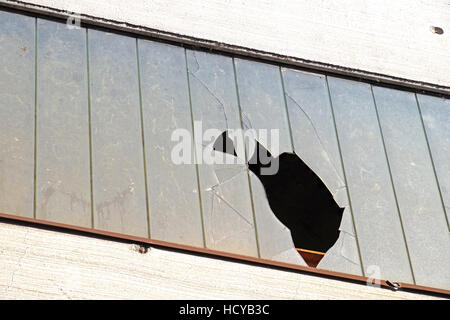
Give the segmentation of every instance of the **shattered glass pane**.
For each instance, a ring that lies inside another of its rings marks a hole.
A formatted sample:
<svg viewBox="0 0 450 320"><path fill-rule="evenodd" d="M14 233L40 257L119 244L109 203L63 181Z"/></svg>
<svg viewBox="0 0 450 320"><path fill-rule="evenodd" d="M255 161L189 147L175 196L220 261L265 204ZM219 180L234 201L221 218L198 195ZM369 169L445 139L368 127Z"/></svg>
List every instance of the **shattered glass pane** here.
<svg viewBox="0 0 450 320"><path fill-rule="evenodd" d="M147 169L148 190L150 213L150 238L200 247L204 246L203 232L197 176L193 150L187 155L189 163L176 165L172 159L172 149L175 143L171 139L173 132L177 129L185 130L187 142L192 146L192 128L184 48L148 41L139 41L139 50L141 73L143 113Z"/></svg>
<svg viewBox="0 0 450 320"><path fill-rule="evenodd" d="M258 230L258 236L261 258L306 266L306 264L295 248L291 235L290 230L278 220L272 211L267 200L266 193L262 184L258 177L252 172L250 172L250 180L252 187L252 193L254 201L254 205L256 218L256 222Z"/></svg>
<svg viewBox="0 0 450 320"><path fill-rule="evenodd" d="M332 248L330 248L317 266L317 268L331 270L353 274L362 275L360 263L360 259L353 226L351 218L350 208L346 204L343 215L343 216L339 230L340 230L339 238L338 239ZM337 202L342 206L344 206L344 202Z"/></svg>
<svg viewBox="0 0 450 320"><path fill-rule="evenodd" d="M264 141L258 140L266 149L270 150L273 156L275 157L284 152L292 152L292 146L289 131L289 127L284 100L279 68L274 66L257 62L239 59L235 59L237 82L242 115L243 129L267 130L269 132L273 129L279 131L279 146L275 146L267 145ZM277 150L273 147L278 147Z"/></svg>
<svg viewBox="0 0 450 320"><path fill-rule="evenodd" d="M275 158L284 152L292 152L292 145L290 139L289 128L284 100L279 68L250 61L236 59L236 73L242 112L243 125L244 129L274 129L279 130L279 145L276 146L259 141ZM260 180L254 173L250 171L250 180L253 198L260 253L262 258L303 265L307 265L296 251L293 243L290 230L279 221L272 211L268 202L266 192Z"/></svg>
<svg viewBox="0 0 450 320"><path fill-rule="evenodd" d="M213 150L214 143L221 131L228 129L235 130L241 128L234 78L234 72L231 58L188 50L187 56L194 121L201 121L202 128L196 132L196 139L201 139L201 143L197 143L197 149L204 149L203 153L198 158L208 155L224 158L223 164L218 163L212 164L204 163L198 164L203 207L203 216L205 227L206 248L258 257L254 219L250 195L247 167L243 164L238 164L235 156ZM220 129L210 137L201 136L209 129ZM228 158L230 165L226 162Z"/></svg>
<svg viewBox="0 0 450 320"><path fill-rule="evenodd" d="M410 266L391 181L370 86L367 84L329 77L329 83L332 103L336 120L337 132L339 138L349 191L361 255L363 265L366 273L370 266L377 266L380 270L382 277L407 282L413 282Z"/></svg>
<svg viewBox="0 0 450 320"><path fill-rule="evenodd" d="M348 202L347 192L344 180L331 108L329 101L325 77L323 76L286 69L282 69L282 73L285 87L287 105L291 124L294 148L296 153L322 180L333 195L334 199L341 208L345 208L341 222L339 238L335 245L329 250L319 263L318 268L328 269L355 274L361 274L360 260L352 223L351 212Z"/></svg>

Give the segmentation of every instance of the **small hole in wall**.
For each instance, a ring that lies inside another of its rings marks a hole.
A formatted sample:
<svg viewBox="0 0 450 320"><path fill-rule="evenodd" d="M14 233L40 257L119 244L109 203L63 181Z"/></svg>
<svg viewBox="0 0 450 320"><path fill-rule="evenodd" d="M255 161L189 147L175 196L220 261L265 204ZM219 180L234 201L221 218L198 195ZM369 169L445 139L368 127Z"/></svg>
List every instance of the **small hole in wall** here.
<svg viewBox="0 0 450 320"><path fill-rule="evenodd" d="M132 250L137 252L141 254L146 254L149 250L150 248L151 247L145 244L133 244L131 248Z"/></svg>
<svg viewBox="0 0 450 320"><path fill-rule="evenodd" d="M253 172L263 184L271 210L280 222L290 230L293 242L299 253L310 267L314 267L318 264L324 255L335 243L339 236L339 227L342 219L343 209L338 206L331 193L319 177L294 153L283 153L275 157L256 140L255 151L248 163L249 170ZM215 141L215 150L235 154L233 142L224 131ZM263 174L262 168L270 166L270 161L278 161L278 170L272 174Z"/></svg>
<svg viewBox="0 0 450 320"><path fill-rule="evenodd" d="M435 26L431 26L430 28L431 32L436 34L441 35L445 32L444 31L442 28Z"/></svg>

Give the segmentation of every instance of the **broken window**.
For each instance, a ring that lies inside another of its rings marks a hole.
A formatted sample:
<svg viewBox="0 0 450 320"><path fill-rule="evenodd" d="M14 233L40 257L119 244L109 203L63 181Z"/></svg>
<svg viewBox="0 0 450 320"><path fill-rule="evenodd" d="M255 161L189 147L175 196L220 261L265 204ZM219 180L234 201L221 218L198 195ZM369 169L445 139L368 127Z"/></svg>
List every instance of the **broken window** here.
<svg viewBox="0 0 450 320"><path fill-rule="evenodd" d="M269 205L277 219L290 230L293 242L299 253L309 265L315 267L323 256L335 243L339 236L339 228L342 219L343 209L338 206L331 193L319 177L294 153L282 153L276 158L259 142L255 140L255 148L248 163L248 167L259 179L264 187ZM214 150L237 156L233 141L225 131L215 140ZM261 169L268 166L272 161L278 161L278 171L273 174L264 174Z"/></svg>
<svg viewBox="0 0 450 320"><path fill-rule="evenodd" d="M373 265L379 267L382 277L427 286L450 287L449 266L448 216L450 176L448 172L450 99L383 87L365 82L339 78L231 55L223 55L87 26L68 30L64 21L51 20L0 10L0 212L46 223L61 223L66 226L91 228L97 232L117 233L122 237L144 237L151 240L300 266L311 265L323 269L363 276L370 276ZM214 144L217 136L229 129L278 131L279 147L268 145L262 138L245 153L229 139ZM178 164L171 158L174 145L172 136L176 129L185 129L188 141L203 140L185 157L193 163ZM238 164L215 164L194 162L203 149L207 154L213 147L220 156L239 159ZM265 174L274 162L278 168L273 174ZM196 130L197 121L202 124L206 138L202 139L203 130Z"/></svg>

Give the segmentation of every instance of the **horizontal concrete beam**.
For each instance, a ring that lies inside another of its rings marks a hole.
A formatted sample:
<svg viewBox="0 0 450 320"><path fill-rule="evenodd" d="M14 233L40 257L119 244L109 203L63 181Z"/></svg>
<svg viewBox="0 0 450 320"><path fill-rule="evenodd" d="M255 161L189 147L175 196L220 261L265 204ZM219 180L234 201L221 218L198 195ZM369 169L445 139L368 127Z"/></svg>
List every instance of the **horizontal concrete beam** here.
<svg viewBox="0 0 450 320"><path fill-rule="evenodd" d="M72 13L79 15L85 22L183 42L305 67L415 88L446 94L450 93L450 4L444 0L429 2L417 0L402 0L393 2L388 0L353 0L342 2L330 1L292 1L260 0L229 1L213 0L209 1L193 0L168 1L160 0L135 0L131 2L119 0L0 0L0 4L44 12L51 15L66 16Z"/></svg>
<svg viewBox="0 0 450 320"><path fill-rule="evenodd" d="M426 295L380 288L282 270L161 249L152 247L147 252L132 244L54 231L23 225L1 222L0 230L0 299L430 299L435 297Z"/></svg>

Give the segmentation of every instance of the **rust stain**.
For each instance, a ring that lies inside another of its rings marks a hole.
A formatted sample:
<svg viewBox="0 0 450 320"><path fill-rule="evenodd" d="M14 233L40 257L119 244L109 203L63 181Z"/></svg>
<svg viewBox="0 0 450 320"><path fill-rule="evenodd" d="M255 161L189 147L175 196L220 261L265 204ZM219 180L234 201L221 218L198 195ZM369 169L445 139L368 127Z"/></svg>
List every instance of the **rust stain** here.
<svg viewBox="0 0 450 320"><path fill-rule="evenodd" d="M125 226L123 220L124 216L129 214L125 207L125 202L127 197L133 193L134 189L134 183L132 183L122 191L117 193L112 199L108 201L104 201L96 205L97 212L100 218L100 225L106 227L105 222L106 224L114 210L114 209L118 209L119 213L121 227Z"/></svg>

